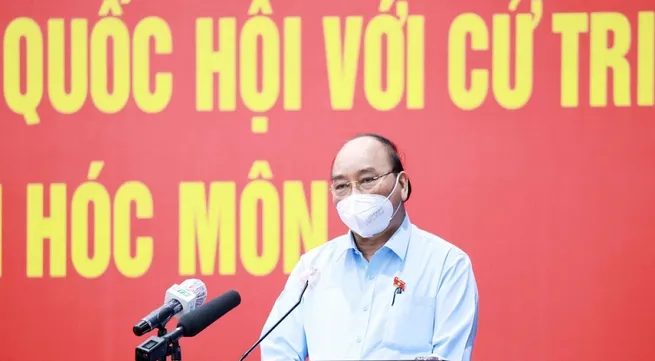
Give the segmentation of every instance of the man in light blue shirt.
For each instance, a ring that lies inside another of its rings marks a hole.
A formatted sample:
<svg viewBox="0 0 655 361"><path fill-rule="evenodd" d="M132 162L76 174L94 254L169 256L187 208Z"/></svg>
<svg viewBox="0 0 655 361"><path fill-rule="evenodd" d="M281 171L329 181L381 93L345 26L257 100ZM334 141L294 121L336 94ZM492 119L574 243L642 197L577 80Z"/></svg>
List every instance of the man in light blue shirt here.
<svg viewBox="0 0 655 361"><path fill-rule="evenodd" d="M373 134L354 137L341 148L333 163L331 192L340 217L350 232L304 254L290 275L266 322L263 332L267 331L296 303L306 281L310 283L300 305L261 343L262 361L303 361L308 357L313 361L346 360L409 360L428 357L453 361L470 361L477 328L478 293L470 259L462 250L444 240L417 227L411 223L404 206L411 193L411 186L395 146L386 138Z"/></svg>

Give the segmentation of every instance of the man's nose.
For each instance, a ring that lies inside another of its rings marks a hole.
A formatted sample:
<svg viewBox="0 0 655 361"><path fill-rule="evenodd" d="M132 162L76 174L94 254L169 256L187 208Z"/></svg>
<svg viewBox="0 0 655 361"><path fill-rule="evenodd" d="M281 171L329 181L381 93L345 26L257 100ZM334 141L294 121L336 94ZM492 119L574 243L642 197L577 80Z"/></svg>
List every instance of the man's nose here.
<svg viewBox="0 0 655 361"><path fill-rule="evenodd" d="M354 182L350 184L350 190L351 190L350 194L361 194L362 192L360 191L358 186Z"/></svg>

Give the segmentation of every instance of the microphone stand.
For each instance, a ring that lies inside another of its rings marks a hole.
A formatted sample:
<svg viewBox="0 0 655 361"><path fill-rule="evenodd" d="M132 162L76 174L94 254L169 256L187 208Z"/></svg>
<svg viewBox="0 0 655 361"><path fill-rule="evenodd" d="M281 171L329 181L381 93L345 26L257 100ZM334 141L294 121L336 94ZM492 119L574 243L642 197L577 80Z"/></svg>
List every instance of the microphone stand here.
<svg viewBox="0 0 655 361"><path fill-rule="evenodd" d="M181 361L182 357L181 348L179 344L179 339L182 335L182 329L179 327L170 333L168 333L165 327L166 321L157 327L157 336L153 336L137 347L135 352L136 354L135 361L167 361L168 356L171 356L172 361Z"/></svg>
<svg viewBox="0 0 655 361"><path fill-rule="evenodd" d="M159 337L164 337L167 333L167 331L165 327L165 323L164 325L158 326L157 329L158 330L157 335Z"/></svg>
<svg viewBox="0 0 655 361"><path fill-rule="evenodd" d="M181 346L180 348L179 342L178 340L174 340L169 347L170 348L171 360L174 361L181 361L182 359Z"/></svg>
<svg viewBox="0 0 655 361"><path fill-rule="evenodd" d="M302 290L297 302L265 333L262 337L243 354L239 361L243 361L266 337L296 308L299 306L302 301L302 298L309 285L309 280L307 280Z"/></svg>
<svg viewBox="0 0 655 361"><path fill-rule="evenodd" d="M172 361L182 361L181 349L178 338L170 343L167 347L167 354L171 356ZM164 326L158 326L158 331L156 336L164 338L168 333ZM165 358L159 361L166 361L166 356Z"/></svg>
<svg viewBox="0 0 655 361"><path fill-rule="evenodd" d="M157 336L163 338L168 333L165 327L165 323L163 323L163 325L157 327L158 333L157 331ZM171 347L169 346L167 346L167 355L170 355L171 353ZM163 356L165 357L161 360L157 360L160 361L166 361L167 356Z"/></svg>

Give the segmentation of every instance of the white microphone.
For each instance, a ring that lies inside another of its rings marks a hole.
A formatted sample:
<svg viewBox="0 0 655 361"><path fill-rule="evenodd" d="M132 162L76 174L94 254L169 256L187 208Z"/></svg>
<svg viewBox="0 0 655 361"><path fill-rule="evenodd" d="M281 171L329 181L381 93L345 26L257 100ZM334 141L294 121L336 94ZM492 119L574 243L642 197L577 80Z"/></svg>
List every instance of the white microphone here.
<svg viewBox="0 0 655 361"><path fill-rule="evenodd" d="M182 311L176 312L175 316L179 318L181 316L192 311L196 308L203 304L207 296L207 289L205 284L199 279L187 279L179 286L176 284L172 286L166 291L164 303L167 304L171 302L178 302L182 307Z"/></svg>
<svg viewBox="0 0 655 361"><path fill-rule="evenodd" d="M174 316L179 317L192 311L204 303L207 296L207 290L206 286L201 280L195 279L187 279L180 285L175 284L166 291L165 296L164 305L155 310L141 320L133 327L133 331L136 336L140 336L152 330L163 326Z"/></svg>

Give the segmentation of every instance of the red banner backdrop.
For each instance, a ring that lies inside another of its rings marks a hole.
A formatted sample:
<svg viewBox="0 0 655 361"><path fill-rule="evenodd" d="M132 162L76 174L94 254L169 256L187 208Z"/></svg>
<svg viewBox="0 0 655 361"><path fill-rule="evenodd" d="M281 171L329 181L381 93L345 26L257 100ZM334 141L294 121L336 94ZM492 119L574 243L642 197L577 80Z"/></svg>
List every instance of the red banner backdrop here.
<svg viewBox="0 0 655 361"><path fill-rule="evenodd" d="M31 2L3 0L0 18L3 33L0 156L0 349L2 361L51 360L130 360L142 339L131 334L131 325L163 301L164 289L187 278L203 279L212 298L232 288L241 292L243 304L200 335L182 342L185 360L235 360L258 336L272 304L301 253L347 231L335 214L328 192L329 163L342 142L359 131L381 132L400 144L416 192L407 206L414 223L462 247L472 258L480 290L480 319L474 358L482 361L648 359L654 315L655 203L654 14L651 0L444 1L323 1L257 0L249 2L128 0Z"/></svg>

